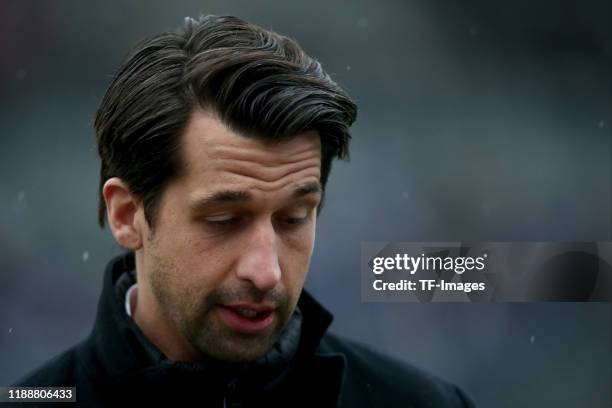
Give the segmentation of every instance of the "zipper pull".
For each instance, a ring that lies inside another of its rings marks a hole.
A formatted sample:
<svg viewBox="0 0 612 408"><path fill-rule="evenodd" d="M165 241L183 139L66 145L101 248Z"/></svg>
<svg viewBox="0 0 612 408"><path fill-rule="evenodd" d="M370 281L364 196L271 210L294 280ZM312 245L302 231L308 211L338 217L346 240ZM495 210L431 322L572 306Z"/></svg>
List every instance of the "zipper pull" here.
<svg viewBox="0 0 612 408"><path fill-rule="evenodd" d="M237 380L232 380L227 384L226 389L226 395L224 398L224 408L240 408L242 405L239 400L234 399L236 398Z"/></svg>

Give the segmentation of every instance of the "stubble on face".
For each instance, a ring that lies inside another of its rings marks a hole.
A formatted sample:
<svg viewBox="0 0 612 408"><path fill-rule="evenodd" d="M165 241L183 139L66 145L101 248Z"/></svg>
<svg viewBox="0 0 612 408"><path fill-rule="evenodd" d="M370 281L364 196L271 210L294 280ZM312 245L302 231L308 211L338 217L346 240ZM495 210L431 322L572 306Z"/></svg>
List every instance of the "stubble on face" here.
<svg viewBox="0 0 612 408"><path fill-rule="evenodd" d="M273 345L293 312L287 313L289 301L288 295L282 286L278 285L274 290L264 293L245 282L235 287L219 286L203 297L198 287L177 285L175 277L182 275L174 263L158 255L155 251L154 235L150 237L152 261L154 265L148 278L152 292L164 312L177 328L182 336L202 355L225 361L238 362L252 361L264 355ZM256 335L244 334L229 331L219 320L216 307L245 301L256 303L267 302L275 305L277 313L274 326L266 333Z"/></svg>

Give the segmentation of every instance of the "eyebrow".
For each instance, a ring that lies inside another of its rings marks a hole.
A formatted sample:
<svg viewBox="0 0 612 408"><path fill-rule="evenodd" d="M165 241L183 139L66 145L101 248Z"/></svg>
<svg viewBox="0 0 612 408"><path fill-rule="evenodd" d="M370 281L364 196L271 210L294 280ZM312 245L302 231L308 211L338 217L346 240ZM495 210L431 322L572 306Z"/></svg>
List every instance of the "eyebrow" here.
<svg viewBox="0 0 612 408"><path fill-rule="evenodd" d="M201 198L195 199L191 205L191 209L195 211L216 204L228 204L249 202L253 199L253 195L250 192L242 190L222 190ZM301 185L296 188L291 195L291 199L295 200L301 198L311 195L320 194L322 193L322 187L319 181L314 182L309 182Z"/></svg>
<svg viewBox="0 0 612 408"><path fill-rule="evenodd" d="M293 192L292 197L294 199L296 199L313 194L322 194L322 187L319 181L311 182L301 185Z"/></svg>

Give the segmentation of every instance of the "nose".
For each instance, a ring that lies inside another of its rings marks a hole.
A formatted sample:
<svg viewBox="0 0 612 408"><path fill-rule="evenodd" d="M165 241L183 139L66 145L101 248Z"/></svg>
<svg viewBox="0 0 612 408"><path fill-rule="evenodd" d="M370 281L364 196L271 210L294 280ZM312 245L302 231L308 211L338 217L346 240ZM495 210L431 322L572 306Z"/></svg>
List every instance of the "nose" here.
<svg viewBox="0 0 612 408"><path fill-rule="evenodd" d="M248 280L257 288L263 292L269 291L277 285L281 278L281 271L278 257L276 241L276 233L271 222L267 221L255 226L246 243L244 248L242 249L236 271L237 277L242 280Z"/></svg>

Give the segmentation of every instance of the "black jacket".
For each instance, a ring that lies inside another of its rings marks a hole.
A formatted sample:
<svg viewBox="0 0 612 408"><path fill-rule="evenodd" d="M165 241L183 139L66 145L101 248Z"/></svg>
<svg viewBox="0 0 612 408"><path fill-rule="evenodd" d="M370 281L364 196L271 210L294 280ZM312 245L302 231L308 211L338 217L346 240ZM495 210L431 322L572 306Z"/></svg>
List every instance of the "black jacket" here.
<svg viewBox="0 0 612 408"><path fill-rule="evenodd" d="M408 365L375 352L364 346L325 332L332 321L332 316L306 292L302 292L298 305L302 313L302 328L297 350L291 362L281 375L275 373L271 377L259 372L254 375L244 372L240 381L230 380L224 367L201 363L181 363L168 360L142 333L126 312L117 282L121 276L134 271L134 255L130 253L112 259L106 270L94 328L88 338L56 357L15 384L21 386L76 386L77 404L81 406L117 406L123 403L151 403L175 406L224 407L294 407L406 407L410 408L473 407L466 395L455 386ZM40 405L49 408L49 402Z"/></svg>

